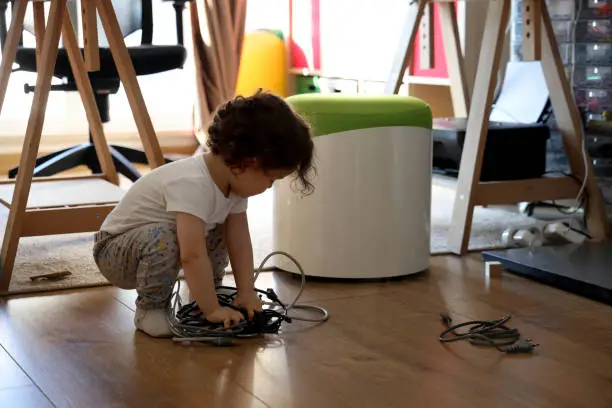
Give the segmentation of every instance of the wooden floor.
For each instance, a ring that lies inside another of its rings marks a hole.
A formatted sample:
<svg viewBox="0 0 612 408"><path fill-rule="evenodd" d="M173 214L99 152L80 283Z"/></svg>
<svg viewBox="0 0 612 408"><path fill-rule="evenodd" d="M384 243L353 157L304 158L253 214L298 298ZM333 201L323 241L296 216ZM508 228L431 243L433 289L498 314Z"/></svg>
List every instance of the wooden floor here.
<svg viewBox="0 0 612 408"><path fill-rule="evenodd" d="M134 293L107 287L33 297L13 298L0 302L0 407L22 408L55 406L85 408L114 407L280 407L405 407L457 408L612 407L612 308L570 295L506 273L500 279L484 279L482 262L474 255L462 259L449 256L431 258L431 271L419 277L384 283L350 284L310 282L301 301L326 307L332 316L327 323L315 327L300 323L291 324L278 339L250 340L234 348L188 347L134 332L132 320ZM508 323L542 346L532 356L508 356L488 348L479 348L466 343L439 344L438 339L442 326L438 315L447 310L458 323L467 319L495 319L512 312L514 318ZM267 274L256 284L260 287L276 287L283 298L290 300L298 280L283 274Z"/></svg>

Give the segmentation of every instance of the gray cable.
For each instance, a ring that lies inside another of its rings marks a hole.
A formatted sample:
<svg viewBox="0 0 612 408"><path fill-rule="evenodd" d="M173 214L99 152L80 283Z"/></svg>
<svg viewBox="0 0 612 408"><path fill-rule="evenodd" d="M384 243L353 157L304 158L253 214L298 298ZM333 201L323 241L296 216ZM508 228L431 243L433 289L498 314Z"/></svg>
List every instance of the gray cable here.
<svg viewBox="0 0 612 408"><path fill-rule="evenodd" d="M300 317L293 315L288 315L291 319L296 320L319 323L327 321L329 317L327 310L318 306L310 305L302 305L296 304L302 295L306 282L306 275L300 263L291 255L282 251L274 251L264 258L254 276L254 281L256 281L259 275L264 268L264 266L271 257L277 255L283 255L290 259L297 267L301 276L301 282L299 290L293 302L285 308L288 314L291 309L301 309L305 310L310 309L319 312L322 316L320 319Z"/></svg>

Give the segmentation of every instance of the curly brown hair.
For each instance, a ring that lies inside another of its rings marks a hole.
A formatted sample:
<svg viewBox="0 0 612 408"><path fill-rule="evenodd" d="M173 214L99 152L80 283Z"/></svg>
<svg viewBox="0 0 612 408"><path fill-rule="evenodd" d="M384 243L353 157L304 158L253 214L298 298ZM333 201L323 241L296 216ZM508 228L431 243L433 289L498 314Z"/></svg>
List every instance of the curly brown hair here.
<svg viewBox="0 0 612 408"><path fill-rule="evenodd" d="M216 110L212 121L208 128L207 146L212 154L222 157L227 165L233 168L242 169L254 159L262 171L281 170L289 170L293 172L296 180L300 183L302 193L309 194L315 189L310 179L315 170L313 162L314 148L310 125L280 97L261 90L250 96L238 96L226 102Z"/></svg>

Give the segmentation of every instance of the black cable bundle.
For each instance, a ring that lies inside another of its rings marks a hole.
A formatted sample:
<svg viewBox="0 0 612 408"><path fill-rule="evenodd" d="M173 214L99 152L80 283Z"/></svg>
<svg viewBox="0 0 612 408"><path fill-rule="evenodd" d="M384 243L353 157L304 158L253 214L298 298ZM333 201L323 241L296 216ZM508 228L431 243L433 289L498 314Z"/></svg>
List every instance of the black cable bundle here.
<svg viewBox="0 0 612 408"><path fill-rule="evenodd" d="M232 338L254 337L263 334L277 334L283 322L291 323L293 320L305 322L320 323L327 321L329 317L327 310L318 306L301 304L297 303L303 292L306 281L305 274L299 262L289 254L281 251L275 251L266 256L254 276L255 282L268 260L275 255L282 255L289 258L300 271L301 283L299 290L293 301L288 304L283 303L273 289L262 290L255 288L263 304L263 311L255 313L253 320L249 320L245 312L236 307L233 302L237 294L237 288L229 286L222 286L217 288L217 298L220 305L241 311L245 317L244 320L227 328L220 324L207 321L195 301L182 305L180 291L180 281L175 282L176 287L167 311L171 330L174 336L173 340L179 342L202 342L220 346L233 346ZM318 317L294 314L298 310L314 312Z"/></svg>
<svg viewBox="0 0 612 408"><path fill-rule="evenodd" d="M449 315L445 313L441 313L440 315L447 329L442 332L439 337L439 341L443 343L463 340L467 340L472 344L482 346L489 346L494 347L501 352L509 354L530 353L539 345L531 343L531 339L522 339L518 330L505 325L512 318L508 315L501 319L485 321L470 321L454 325L452 325L452 320ZM457 329L467 326L471 326L468 330L462 333L458 332ZM455 337L444 337L451 334Z"/></svg>
<svg viewBox="0 0 612 408"><path fill-rule="evenodd" d="M176 314L177 323L176 327L180 327L180 331L188 337L193 334L201 335L228 337L249 337L261 334L277 334L283 322L291 323L291 319L286 313L286 307L271 288L266 291L256 289L263 303L269 307L257 312L252 320L248 320L246 312L237 307L233 303L237 294L237 288L228 286L223 286L218 288L217 298L220 306L227 307L240 311L246 318L241 322L232 326L228 329L224 328L223 324L208 322L194 300L179 309Z"/></svg>

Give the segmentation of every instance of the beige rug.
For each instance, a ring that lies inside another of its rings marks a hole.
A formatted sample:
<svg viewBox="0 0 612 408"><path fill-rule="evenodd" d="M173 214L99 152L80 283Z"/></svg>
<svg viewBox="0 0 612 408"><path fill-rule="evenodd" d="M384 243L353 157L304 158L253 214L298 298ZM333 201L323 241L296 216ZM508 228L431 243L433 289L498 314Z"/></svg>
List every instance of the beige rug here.
<svg viewBox="0 0 612 408"><path fill-rule="evenodd" d="M14 294L103 285L107 283L96 267L91 254L92 234L69 234L71 235L24 238L21 240L9 292ZM472 251L503 247L500 239L503 231L509 227L519 227L533 224L538 222L505 208L479 208L475 211L469 248ZM434 180L432 198L431 252L435 255L449 252L446 239L450 225L454 195L454 183L439 178ZM259 266L264 257L272 250L272 206L273 194L270 192L250 200L249 215L255 255L255 266ZM60 271L69 271L73 274L62 281L47 281L31 282L31 276ZM0 210L0 221L5 221L7 214L6 210ZM4 233L5 222L0 222L0 240Z"/></svg>

